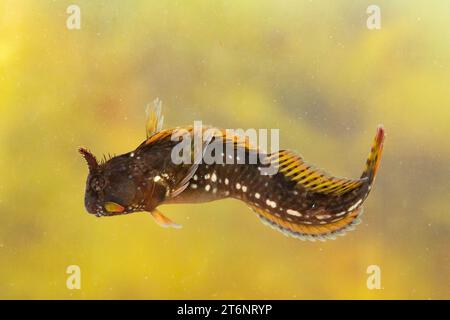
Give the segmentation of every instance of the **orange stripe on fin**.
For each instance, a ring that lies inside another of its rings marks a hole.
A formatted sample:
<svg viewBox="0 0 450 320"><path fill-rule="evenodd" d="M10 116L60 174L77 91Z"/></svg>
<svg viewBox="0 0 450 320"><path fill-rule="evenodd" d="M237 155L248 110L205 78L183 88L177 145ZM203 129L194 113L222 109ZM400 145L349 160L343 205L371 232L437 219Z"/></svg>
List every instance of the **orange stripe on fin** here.
<svg viewBox="0 0 450 320"><path fill-rule="evenodd" d="M340 195L360 187L367 179L363 178L355 179L350 179L333 177L322 170L315 168L307 163L299 156L293 152L285 150L281 150L278 154L280 156L272 155L271 157L273 162L283 175L290 180L294 181L299 185L309 190L326 194Z"/></svg>
<svg viewBox="0 0 450 320"><path fill-rule="evenodd" d="M357 225L360 221L358 217L362 214L363 209L360 207L348 213L340 220L321 225L315 224L306 224L287 221L253 205L249 205L258 215L264 224L268 225L274 229L281 232L286 235L303 240L317 241L316 240L324 241L328 239L336 239L336 236L343 236L348 231L353 230L355 225Z"/></svg>
<svg viewBox="0 0 450 320"><path fill-rule="evenodd" d="M385 131L383 125L378 125L377 132L368 157L366 163L366 167L361 177L366 177L369 179L369 183L372 183L376 175L381 157L383 149L385 136Z"/></svg>
<svg viewBox="0 0 450 320"><path fill-rule="evenodd" d="M234 134L230 132L227 134L226 130L222 129L215 128L210 126L203 126L201 130L203 136L207 130L214 130L213 137L217 139L222 139L226 143L233 143L237 147L241 147L245 148L249 150L258 150L258 148L250 144L250 139L247 137L243 137L237 134ZM185 127L181 127L168 129L164 129L149 136L147 140L142 143L141 146L154 144L160 142L165 141L165 139L171 139L172 135L176 136L186 132L193 135L195 131L193 126L187 126Z"/></svg>

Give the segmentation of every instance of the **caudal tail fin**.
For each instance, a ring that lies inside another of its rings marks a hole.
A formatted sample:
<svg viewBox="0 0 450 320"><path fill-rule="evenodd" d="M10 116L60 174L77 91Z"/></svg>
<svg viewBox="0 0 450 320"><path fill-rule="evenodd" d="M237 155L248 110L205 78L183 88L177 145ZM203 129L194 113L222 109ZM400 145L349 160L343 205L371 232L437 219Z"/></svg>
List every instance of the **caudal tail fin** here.
<svg viewBox="0 0 450 320"><path fill-rule="evenodd" d="M384 140L385 136L385 131L382 125L378 125L377 131L372 147L366 162L366 167L361 177L362 178L368 178L369 185L372 184L376 175L382 153Z"/></svg>
<svg viewBox="0 0 450 320"><path fill-rule="evenodd" d="M318 240L335 239L337 235L343 235L347 230L352 230L359 221L359 217L362 213L362 204L369 192L377 171L382 152L385 133L383 127L379 125L371 151L368 157L366 167L360 179L352 179L338 178L328 175L304 162L302 158L287 150L280 151L274 161L280 173L291 183L285 186L286 191L280 201L275 202L268 198L258 202L247 202L252 209L256 212L263 222L287 235L304 240ZM261 198L259 192L257 199ZM270 197L271 193L265 193Z"/></svg>

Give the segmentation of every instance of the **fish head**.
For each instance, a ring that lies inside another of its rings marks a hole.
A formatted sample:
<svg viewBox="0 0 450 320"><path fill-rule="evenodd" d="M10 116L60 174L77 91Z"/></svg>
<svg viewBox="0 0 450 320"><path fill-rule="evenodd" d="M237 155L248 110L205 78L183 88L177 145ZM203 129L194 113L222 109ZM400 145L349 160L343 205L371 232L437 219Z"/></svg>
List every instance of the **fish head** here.
<svg viewBox="0 0 450 320"><path fill-rule="evenodd" d="M99 216L112 216L130 213L142 210L139 199L143 199L134 175L130 171L132 167L129 155L124 155L112 158L100 165L94 155L85 149L78 150L83 156L88 164L89 172L86 183L85 198L85 207L88 213Z"/></svg>

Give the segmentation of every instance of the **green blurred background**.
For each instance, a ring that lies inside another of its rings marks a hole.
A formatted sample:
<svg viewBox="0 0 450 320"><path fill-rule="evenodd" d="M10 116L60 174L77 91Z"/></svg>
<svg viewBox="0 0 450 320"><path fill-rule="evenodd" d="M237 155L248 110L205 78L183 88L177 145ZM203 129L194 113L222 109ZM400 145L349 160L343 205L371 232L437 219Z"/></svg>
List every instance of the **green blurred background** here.
<svg viewBox="0 0 450 320"><path fill-rule="evenodd" d="M0 298L173 298L236 299L361 298L450 298L449 230L450 144L450 69L450 6L448 1L376 1L382 10L382 30L368 30L366 9L374 1L32 1L0 0ZM362 223L356 230L335 241L313 243L292 239L264 226L242 202L227 200L199 205L163 206L160 210L184 227L180 230L159 228L145 212L122 217L98 219L84 212L83 199L87 167L75 149L87 145L95 154L128 152L144 140L145 106L158 96L164 101L165 127L191 124L195 120L225 128L280 128L281 147L295 149L310 162L338 176L357 177L361 174L377 124L383 123L388 134L378 179L366 205ZM382 290L368 290L366 268L373 264L381 266ZM67 265L80 265L82 290L66 289ZM81 7L81 30L66 29L67 7L74 3Z"/></svg>

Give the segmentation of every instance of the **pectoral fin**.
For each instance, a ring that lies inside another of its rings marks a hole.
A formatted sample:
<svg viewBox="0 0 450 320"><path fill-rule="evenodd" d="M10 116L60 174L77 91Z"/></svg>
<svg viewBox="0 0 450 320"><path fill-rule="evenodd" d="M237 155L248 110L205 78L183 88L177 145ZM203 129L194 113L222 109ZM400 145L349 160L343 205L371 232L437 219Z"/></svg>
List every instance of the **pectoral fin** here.
<svg viewBox="0 0 450 320"><path fill-rule="evenodd" d="M170 227L178 229L182 227L182 226L176 223L167 217L162 214L161 212L156 209L154 209L151 213L156 223L165 228Z"/></svg>
<svg viewBox="0 0 450 320"><path fill-rule="evenodd" d="M195 154L194 158L194 162L187 172L185 176L170 193L170 197L174 198L183 192L188 186L191 178L193 177L197 170L200 162L201 162L206 151L208 146L213 138L211 132L203 137L203 141L202 148L197 150L194 150Z"/></svg>

